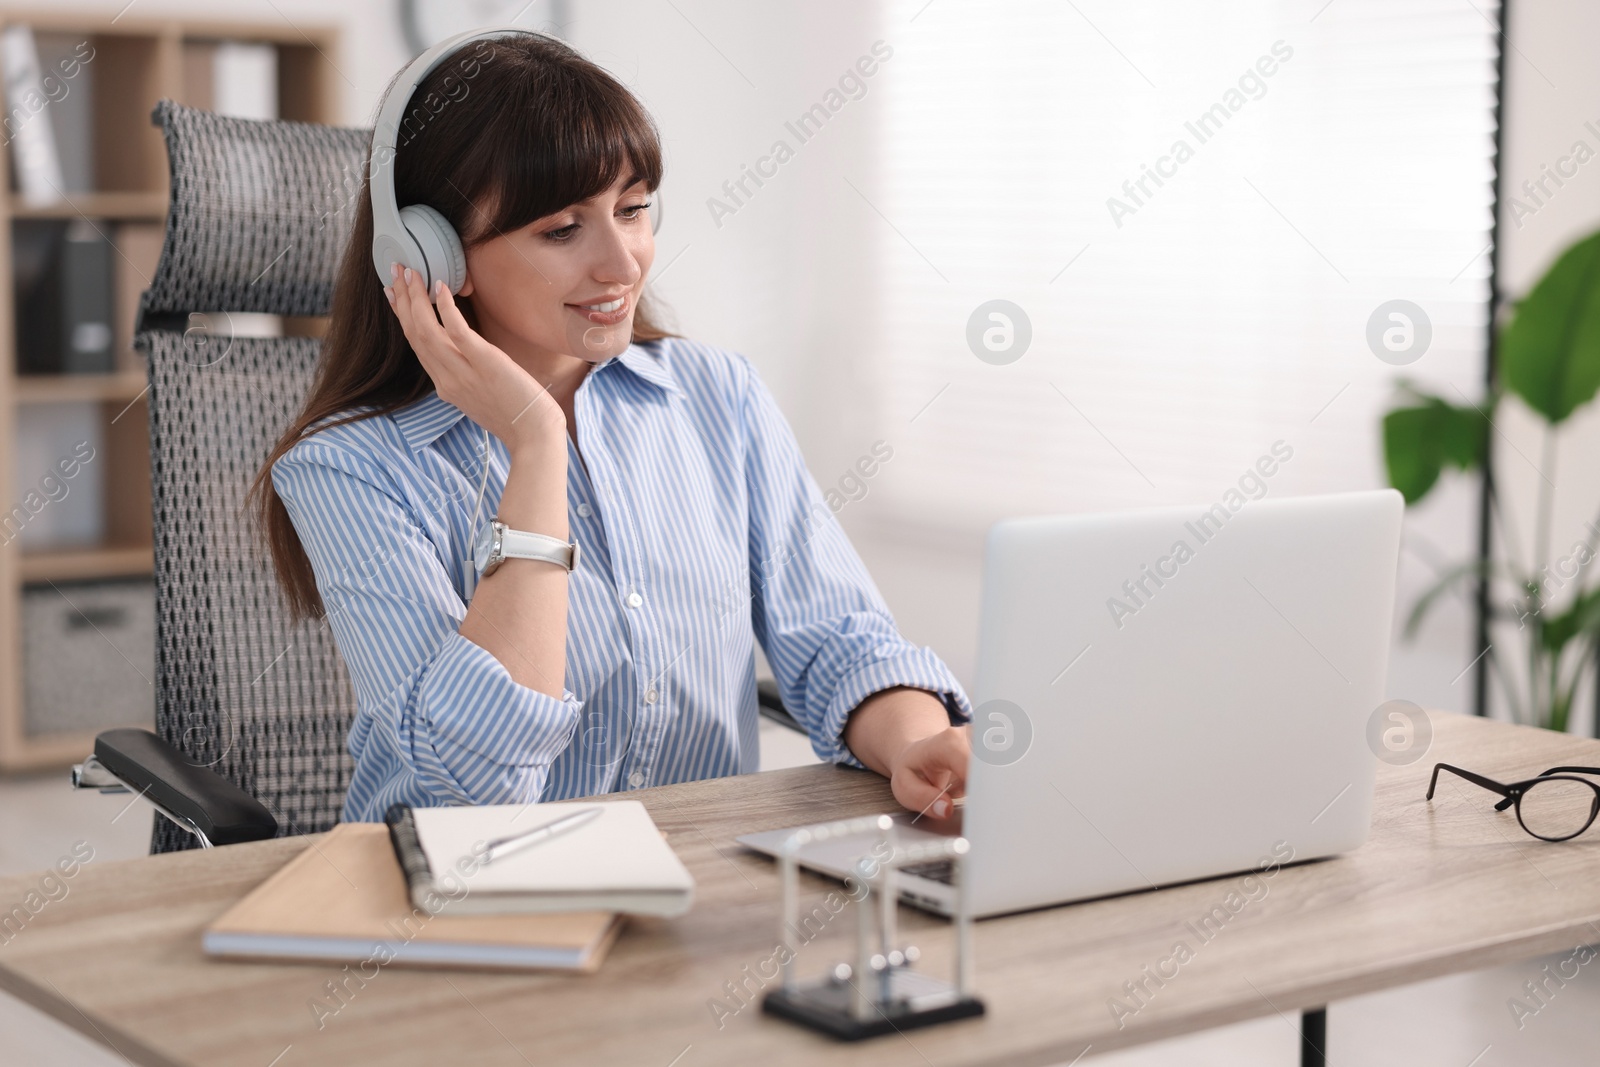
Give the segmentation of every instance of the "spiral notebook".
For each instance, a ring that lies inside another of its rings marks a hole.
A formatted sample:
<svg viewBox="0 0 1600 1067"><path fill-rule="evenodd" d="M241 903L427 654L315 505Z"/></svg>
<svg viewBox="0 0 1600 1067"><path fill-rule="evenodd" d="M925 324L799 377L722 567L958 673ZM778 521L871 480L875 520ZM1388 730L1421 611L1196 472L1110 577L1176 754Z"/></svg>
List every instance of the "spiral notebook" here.
<svg viewBox="0 0 1600 1067"><path fill-rule="evenodd" d="M610 801L415 808L397 804L386 815L395 852L406 875L412 901L419 906L442 894L460 897L451 907L462 915L555 912L590 909L664 917L682 915L692 904L694 881L640 801ZM474 859L484 843L530 830L582 809L600 807L601 816L578 828L484 865Z"/></svg>
<svg viewBox="0 0 1600 1067"><path fill-rule="evenodd" d="M598 967L620 929L621 920L611 911L591 910L561 914L488 916L459 914L454 901L443 898L431 909L412 906L385 826L372 823L343 823L303 851L215 921L203 934L202 947L209 956L277 960L324 960L386 966L447 966L504 969L560 969L590 972Z"/></svg>

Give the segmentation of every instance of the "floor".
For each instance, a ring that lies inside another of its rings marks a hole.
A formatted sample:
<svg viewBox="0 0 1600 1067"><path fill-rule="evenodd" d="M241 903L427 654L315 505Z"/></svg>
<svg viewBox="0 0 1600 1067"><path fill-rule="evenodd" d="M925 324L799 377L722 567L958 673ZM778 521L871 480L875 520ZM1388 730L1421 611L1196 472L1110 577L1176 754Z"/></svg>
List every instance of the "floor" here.
<svg viewBox="0 0 1600 1067"><path fill-rule="evenodd" d="M1563 954L1419 984L1337 1003L1329 1009L1328 1063L1341 1067L1580 1067L1600 1059L1600 966L1584 966L1541 1005L1527 998L1523 985L1572 954ZM0 876L41 870L67 854L93 848L93 863L138 856L147 852L151 818L149 809L126 796L72 793L62 773L43 776L0 777ZM1127 1051L1096 1055L1092 1047L1071 1063L1107 1067L1290 1067L1298 1063L1298 1017L1274 1016ZM13 998L0 993L0 1067L113 1067L127 1063L120 1056ZM762 755L766 769L814 761L803 737L763 722ZM1520 1019L1512 1013L1513 997L1528 1005Z"/></svg>

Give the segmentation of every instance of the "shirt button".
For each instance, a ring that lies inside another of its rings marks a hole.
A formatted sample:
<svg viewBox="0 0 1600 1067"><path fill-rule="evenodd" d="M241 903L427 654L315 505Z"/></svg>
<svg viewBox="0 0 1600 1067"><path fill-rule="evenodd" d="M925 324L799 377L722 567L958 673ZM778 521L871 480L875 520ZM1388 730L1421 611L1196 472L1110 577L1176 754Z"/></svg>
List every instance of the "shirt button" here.
<svg viewBox="0 0 1600 1067"><path fill-rule="evenodd" d="M636 771L629 775L628 781L629 785L634 788L640 787L644 781L644 775L640 772Z"/></svg>
<svg viewBox="0 0 1600 1067"><path fill-rule="evenodd" d="M647 704L654 704L657 700L659 695L657 690L652 687L645 692L644 699Z"/></svg>
<svg viewBox="0 0 1600 1067"><path fill-rule="evenodd" d="M593 513L592 509L586 501L578 504L576 509L578 516L586 518L590 517Z"/></svg>
<svg viewBox="0 0 1600 1067"><path fill-rule="evenodd" d="M636 608L642 605L643 599L641 595L636 592L627 595L626 602L629 607Z"/></svg>

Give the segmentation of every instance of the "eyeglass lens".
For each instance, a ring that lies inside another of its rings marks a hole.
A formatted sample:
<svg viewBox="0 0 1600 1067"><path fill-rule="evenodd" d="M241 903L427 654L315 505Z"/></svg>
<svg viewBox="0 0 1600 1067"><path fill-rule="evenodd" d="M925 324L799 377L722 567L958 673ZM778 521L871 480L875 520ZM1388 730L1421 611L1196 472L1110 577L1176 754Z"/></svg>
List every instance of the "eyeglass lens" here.
<svg viewBox="0 0 1600 1067"><path fill-rule="evenodd" d="M1553 777L1533 783L1522 793L1518 811L1524 827L1535 836L1553 840L1565 839L1581 832L1593 821L1600 806L1600 792L1588 783L1568 778Z"/></svg>

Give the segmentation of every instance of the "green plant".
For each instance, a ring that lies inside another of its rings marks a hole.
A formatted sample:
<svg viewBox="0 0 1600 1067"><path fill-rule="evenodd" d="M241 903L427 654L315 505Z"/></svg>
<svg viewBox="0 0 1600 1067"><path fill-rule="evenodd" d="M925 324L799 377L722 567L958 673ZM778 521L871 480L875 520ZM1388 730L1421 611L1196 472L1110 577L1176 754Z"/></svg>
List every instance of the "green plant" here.
<svg viewBox="0 0 1600 1067"><path fill-rule="evenodd" d="M1506 550L1487 561L1472 560L1445 570L1413 606L1404 631L1412 637L1430 608L1446 593L1483 579L1490 583L1491 619L1515 620L1523 637L1526 674L1520 693L1493 644L1483 654L1518 721L1566 730L1578 681L1595 660L1600 642L1600 591L1589 572L1600 536L1600 515L1563 558L1551 560L1556 432L1573 413L1592 401L1600 387L1600 236L1598 232L1567 249L1516 309L1498 336L1499 383L1482 405L1452 403L1402 382L1406 401L1383 418L1383 444L1389 479L1411 505L1427 495L1446 468L1477 470L1486 462L1494 412L1510 391L1543 421L1532 560L1522 559L1491 478L1488 483L1491 514ZM1559 596L1566 606L1555 614L1550 600Z"/></svg>

